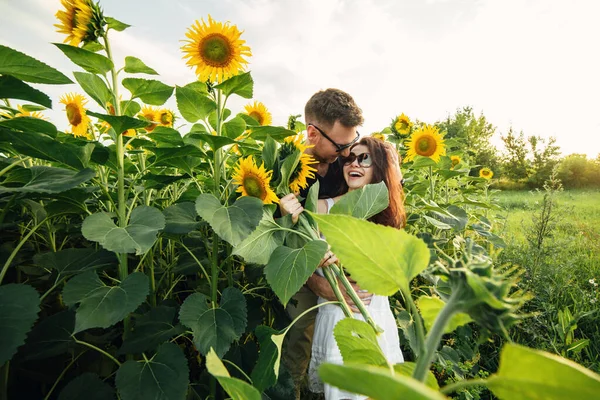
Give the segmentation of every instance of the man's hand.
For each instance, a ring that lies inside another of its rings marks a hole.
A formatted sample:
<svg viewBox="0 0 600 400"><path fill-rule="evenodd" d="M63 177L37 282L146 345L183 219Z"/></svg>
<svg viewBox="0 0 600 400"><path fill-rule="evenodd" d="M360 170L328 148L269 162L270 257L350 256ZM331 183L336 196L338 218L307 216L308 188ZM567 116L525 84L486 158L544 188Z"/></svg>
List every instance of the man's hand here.
<svg viewBox="0 0 600 400"><path fill-rule="evenodd" d="M287 195L280 199L279 205L281 212L282 216L290 214L292 215L292 222L295 223L298 221L299 215L304 209L298 200L297 196L293 193Z"/></svg>

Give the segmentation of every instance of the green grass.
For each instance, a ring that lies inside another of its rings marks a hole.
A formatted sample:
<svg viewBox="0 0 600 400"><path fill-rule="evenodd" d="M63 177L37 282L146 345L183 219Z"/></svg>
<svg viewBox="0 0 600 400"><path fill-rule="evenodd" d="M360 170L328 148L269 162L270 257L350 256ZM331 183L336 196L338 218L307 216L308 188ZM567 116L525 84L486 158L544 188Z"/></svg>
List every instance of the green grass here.
<svg viewBox="0 0 600 400"><path fill-rule="evenodd" d="M539 215L543 204L544 192L530 191L499 192L494 195L502 209L498 214L497 232L508 244L499 257L499 262L520 265L525 270L520 287L533 294L534 298L527 305L523 311L534 314L511 333L513 340L534 347L564 355L600 372L600 288L589 281L600 283L600 191L565 191L556 193L554 215L557 219L555 227L545 239L541 249L537 249L526 240L536 228L532 216ZM578 319L573 340L589 338L590 344L580 353L571 352L559 332L558 312L567 308Z"/></svg>

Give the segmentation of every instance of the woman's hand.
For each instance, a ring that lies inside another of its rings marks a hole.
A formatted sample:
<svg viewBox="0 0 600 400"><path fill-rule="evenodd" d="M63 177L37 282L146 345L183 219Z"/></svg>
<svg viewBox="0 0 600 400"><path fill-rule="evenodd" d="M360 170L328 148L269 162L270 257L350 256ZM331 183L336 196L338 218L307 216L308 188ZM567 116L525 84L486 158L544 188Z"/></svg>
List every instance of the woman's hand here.
<svg viewBox="0 0 600 400"><path fill-rule="evenodd" d="M304 209L298 200L297 196L293 193L287 195L280 199L279 205L281 212L282 216L290 214L292 215L292 222L295 223L298 221L299 215Z"/></svg>

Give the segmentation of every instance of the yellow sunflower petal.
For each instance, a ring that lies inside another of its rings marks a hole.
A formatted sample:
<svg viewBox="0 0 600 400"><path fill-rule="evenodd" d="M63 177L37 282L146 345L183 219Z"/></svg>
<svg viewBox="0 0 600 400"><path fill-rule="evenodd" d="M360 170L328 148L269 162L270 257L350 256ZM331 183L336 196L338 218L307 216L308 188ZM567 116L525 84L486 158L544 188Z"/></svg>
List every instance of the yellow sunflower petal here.
<svg viewBox="0 0 600 400"><path fill-rule="evenodd" d="M90 0L60 0L64 10L60 10L55 14L60 23L54 25L59 33L66 34L64 42L76 47L83 42L88 42L97 40L100 29L104 24L104 18L99 7Z"/></svg>
<svg viewBox="0 0 600 400"><path fill-rule="evenodd" d="M460 164L461 160L462 159L458 156L454 155L450 157L451 159L451 169L453 169L456 165Z"/></svg>
<svg viewBox="0 0 600 400"><path fill-rule="evenodd" d="M485 167L481 169L480 168L479 175L482 179L483 178L490 180L493 176L493 173L489 168Z"/></svg>
<svg viewBox="0 0 600 400"><path fill-rule="evenodd" d="M259 125L264 126L272 124L272 114L268 110L263 103L256 101L252 104L245 105L246 114L255 119L259 122Z"/></svg>
<svg viewBox="0 0 600 400"><path fill-rule="evenodd" d="M88 128L91 121L87 115L84 106L88 101L81 94L68 93L60 98L60 103L64 104L68 120L71 127L71 133L75 136L88 137Z"/></svg>
<svg viewBox="0 0 600 400"><path fill-rule="evenodd" d="M237 26L226 23L217 22L209 15L207 24L203 19L201 24L198 20L186 31L187 40L183 41L188 43L181 47L184 54L184 59L188 59L186 64L195 69L195 73L201 81L221 82L243 71L248 62L244 57L248 57L252 55L249 47L245 45L245 41L240 39L242 32L238 30Z"/></svg>
<svg viewBox="0 0 600 400"><path fill-rule="evenodd" d="M403 113L401 115L396 118L393 125L395 129L399 134L404 135L408 135L410 132L413 125L413 124L407 116Z"/></svg>
<svg viewBox="0 0 600 400"><path fill-rule="evenodd" d="M306 149L313 146L308 146L303 143L303 135L295 135L293 136L289 136L284 139L284 143L292 147L284 152L290 154L296 150L300 151L301 156L295 169L290 176L289 186L292 191L296 193L308 186L308 178L315 178L315 173L317 170L310 165L318 163L313 157L305 152Z"/></svg>
<svg viewBox="0 0 600 400"><path fill-rule="evenodd" d="M153 131L156 128L158 120L158 111L150 106L144 106L138 114L138 116L148 121L149 123L144 129L149 133Z"/></svg>
<svg viewBox="0 0 600 400"><path fill-rule="evenodd" d="M430 158L436 162L439 162L441 156L445 155L446 151L443 137L439 132L437 127L429 125L425 125L413 133L410 137L407 143L407 153L405 159L407 161L411 161L418 155Z"/></svg>
<svg viewBox="0 0 600 400"><path fill-rule="evenodd" d="M253 158L251 156L240 159L233 176L233 183L239 185L237 191L244 196L249 196L256 197L262 200L264 204L271 204L280 202L278 198L270 186L272 171L267 171L264 166L264 162L259 168L255 163Z"/></svg>

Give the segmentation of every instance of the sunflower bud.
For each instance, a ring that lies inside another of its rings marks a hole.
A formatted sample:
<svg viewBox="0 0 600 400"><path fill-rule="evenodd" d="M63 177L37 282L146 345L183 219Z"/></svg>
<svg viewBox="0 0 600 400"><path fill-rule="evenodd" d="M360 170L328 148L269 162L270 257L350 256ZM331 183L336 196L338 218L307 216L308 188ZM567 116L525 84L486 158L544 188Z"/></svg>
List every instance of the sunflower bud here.
<svg viewBox="0 0 600 400"><path fill-rule="evenodd" d="M90 0L61 0L62 5L65 9L57 11L56 16L62 24L55 24L59 33L65 33L67 36L64 42L74 46L78 46L82 43L97 42L99 37L103 35L106 21L99 4L94 3Z"/></svg>

